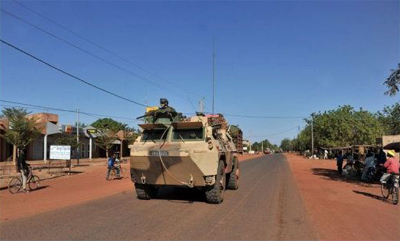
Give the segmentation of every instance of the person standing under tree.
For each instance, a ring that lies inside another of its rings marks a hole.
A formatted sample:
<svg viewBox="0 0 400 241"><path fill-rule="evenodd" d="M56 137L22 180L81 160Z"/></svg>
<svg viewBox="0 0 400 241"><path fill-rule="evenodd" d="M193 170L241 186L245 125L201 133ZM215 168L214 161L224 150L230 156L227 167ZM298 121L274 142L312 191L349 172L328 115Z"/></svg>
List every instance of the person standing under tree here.
<svg viewBox="0 0 400 241"><path fill-rule="evenodd" d="M338 155L336 159L337 160L337 164L338 172L340 176L342 175L342 171L343 165L344 156L342 155L342 151L339 151Z"/></svg>

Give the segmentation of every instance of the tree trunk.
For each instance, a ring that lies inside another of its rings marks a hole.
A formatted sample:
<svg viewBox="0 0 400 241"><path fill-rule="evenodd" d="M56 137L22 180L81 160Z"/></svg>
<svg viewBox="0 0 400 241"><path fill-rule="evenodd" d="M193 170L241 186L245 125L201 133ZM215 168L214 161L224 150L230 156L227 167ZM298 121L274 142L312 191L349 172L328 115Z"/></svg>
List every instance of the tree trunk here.
<svg viewBox="0 0 400 241"><path fill-rule="evenodd" d="M13 156L12 161L13 159L13 163L15 166L15 171L18 172L18 167L16 159L17 157L17 148L14 144L13 147Z"/></svg>

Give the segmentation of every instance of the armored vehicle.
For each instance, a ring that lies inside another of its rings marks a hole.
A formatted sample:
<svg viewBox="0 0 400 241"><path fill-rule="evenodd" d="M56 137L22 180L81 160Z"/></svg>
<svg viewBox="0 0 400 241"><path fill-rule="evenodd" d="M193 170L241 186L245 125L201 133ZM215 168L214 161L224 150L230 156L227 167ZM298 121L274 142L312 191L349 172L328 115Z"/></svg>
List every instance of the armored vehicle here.
<svg viewBox="0 0 400 241"><path fill-rule="evenodd" d="M162 104L161 108L148 108L145 115L138 118L144 118L144 124L140 124L141 134L130 148L130 162L131 178L134 183L138 199L150 199L156 195L158 188L165 186L170 186L190 188L196 188L205 192L206 202L218 204L224 200L224 193L226 189L236 190L239 186L239 162L237 156L238 151L233 138L229 132L229 126L222 114L206 115L199 113L195 116L188 118L177 112L166 104ZM235 133L239 133L238 127L234 127Z"/></svg>

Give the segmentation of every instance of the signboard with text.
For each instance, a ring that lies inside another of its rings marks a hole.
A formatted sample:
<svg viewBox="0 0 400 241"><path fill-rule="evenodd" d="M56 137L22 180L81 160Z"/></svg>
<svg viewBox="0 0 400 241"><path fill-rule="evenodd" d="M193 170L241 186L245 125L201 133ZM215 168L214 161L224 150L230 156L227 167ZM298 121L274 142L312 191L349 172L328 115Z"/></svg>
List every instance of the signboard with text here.
<svg viewBox="0 0 400 241"><path fill-rule="evenodd" d="M63 145L51 145L50 148L50 159L63 160L70 160L71 158L71 146Z"/></svg>

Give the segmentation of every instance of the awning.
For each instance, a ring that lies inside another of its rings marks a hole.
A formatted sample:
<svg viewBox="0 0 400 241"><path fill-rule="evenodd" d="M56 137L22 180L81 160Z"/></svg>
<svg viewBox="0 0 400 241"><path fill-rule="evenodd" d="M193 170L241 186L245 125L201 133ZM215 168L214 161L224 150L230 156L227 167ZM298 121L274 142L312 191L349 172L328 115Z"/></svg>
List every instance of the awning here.
<svg viewBox="0 0 400 241"><path fill-rule="evenodd" d="M140 127L145 130L156 129L163 129L167 128L167 126L163 124L139 124Z"/></svg>
<svg viewBox="0 0 400 241"><path fill-rule="evenodd" d="M383 148L386 150L395 150L396 152L400 152L400 142L393 142L395 143L390 143L384 146Z"/></svg>
<svg viewBox="0 0 400 241"><path fill-rule="evenodd" d="M201 122L174 122L173 124L172 122L172 127L173 125L174 129L192 129L197 128L195 129L201 128L203 127L203 123Z"/></svg>

